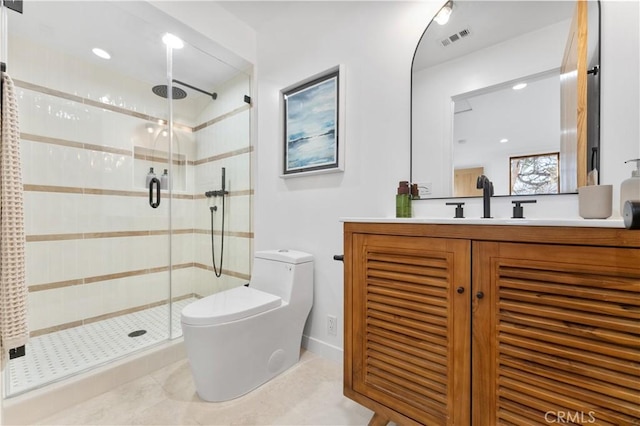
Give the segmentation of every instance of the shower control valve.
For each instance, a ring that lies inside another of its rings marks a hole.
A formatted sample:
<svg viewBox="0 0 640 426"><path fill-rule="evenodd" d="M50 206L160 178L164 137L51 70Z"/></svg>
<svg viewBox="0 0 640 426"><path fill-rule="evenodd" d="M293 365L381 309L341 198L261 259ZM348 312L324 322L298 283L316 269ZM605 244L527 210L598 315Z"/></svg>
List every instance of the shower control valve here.
<svg viewBox="0 0 640 426"><path fill-rule="evenodd" d="M225 190L215 190L213 191L209 191L205 192L205 196L208 198L222 196L227 195L229 192Z"/></svg>

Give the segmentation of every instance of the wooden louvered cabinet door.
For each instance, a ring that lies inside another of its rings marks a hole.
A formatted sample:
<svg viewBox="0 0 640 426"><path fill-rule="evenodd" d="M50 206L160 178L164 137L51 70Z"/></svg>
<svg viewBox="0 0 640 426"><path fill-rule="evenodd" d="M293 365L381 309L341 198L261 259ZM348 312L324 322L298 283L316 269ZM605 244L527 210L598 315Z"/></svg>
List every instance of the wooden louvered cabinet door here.
<svg viewBox="0 0 640 426"><path fill-rule="evenodd" d="M625 425L640 424L640 251L632 248L598 247L487 242L473 242L473 270L472 359L472 425L515 425L569 423L574 424ZM484 297L477 300L476 293L481 291Z"/></svg>
<svg viewBox="0 0 640 426"><path fill-rule="evenodd" d="M469 424L470 420L470 249L471 241L439 238L364 234L349 234L345 251L345 271L350 277L351 284L345 291L345 395L376 411L371 424L385 424L390 420L402 425L412 424L435 425Z"/></svg>

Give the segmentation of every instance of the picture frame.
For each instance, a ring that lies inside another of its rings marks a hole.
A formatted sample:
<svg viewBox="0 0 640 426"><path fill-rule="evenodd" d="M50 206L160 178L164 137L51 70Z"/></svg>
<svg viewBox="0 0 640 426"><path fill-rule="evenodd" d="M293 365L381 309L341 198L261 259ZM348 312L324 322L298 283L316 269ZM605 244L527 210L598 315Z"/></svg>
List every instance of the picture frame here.
<svg viewBox="0 0 640 426"><path fill-rule="evenodd" d="M340 78L341 74L340 67L336 67L297 83L281 91L283 119L283 142L282 177L302 176L312 174L343 171L343 143L341 118L343 98Z"/></svg>

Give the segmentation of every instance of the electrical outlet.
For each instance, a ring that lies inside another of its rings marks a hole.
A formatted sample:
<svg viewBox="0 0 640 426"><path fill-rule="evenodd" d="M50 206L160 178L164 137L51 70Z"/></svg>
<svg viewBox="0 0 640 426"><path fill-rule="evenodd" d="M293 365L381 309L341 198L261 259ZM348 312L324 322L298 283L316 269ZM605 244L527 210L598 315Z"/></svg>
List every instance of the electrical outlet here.
<svg viewBox="0 0 640 426"><path fill-rule="evenodd" d="M425 183L417 183L418 189L418 194L420 198L423 198L427 196L432 194L432 189L433 185L432 182L427 182Z"/></svg>
<svg viewBox="0 0 640 426"><path fill-rule="evenodd" d="M328 315L327 320L327 334L336 336L337 334L337 319L336 317L332 315Z"/></svg>

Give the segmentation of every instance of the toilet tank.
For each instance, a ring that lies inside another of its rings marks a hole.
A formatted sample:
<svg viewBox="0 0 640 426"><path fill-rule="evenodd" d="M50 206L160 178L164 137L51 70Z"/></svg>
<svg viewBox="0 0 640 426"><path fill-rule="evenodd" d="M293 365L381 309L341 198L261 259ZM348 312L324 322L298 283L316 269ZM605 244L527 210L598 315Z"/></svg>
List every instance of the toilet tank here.
<svg viewBox="0 0 640 426"><path fill-rule="evenodd" d="M255 252L253 268L250 283L250 287L279 296L285 301L290 303L294 300L312 298L313 290L313 256L307 253L293 250L269 250Z"/></svg>

